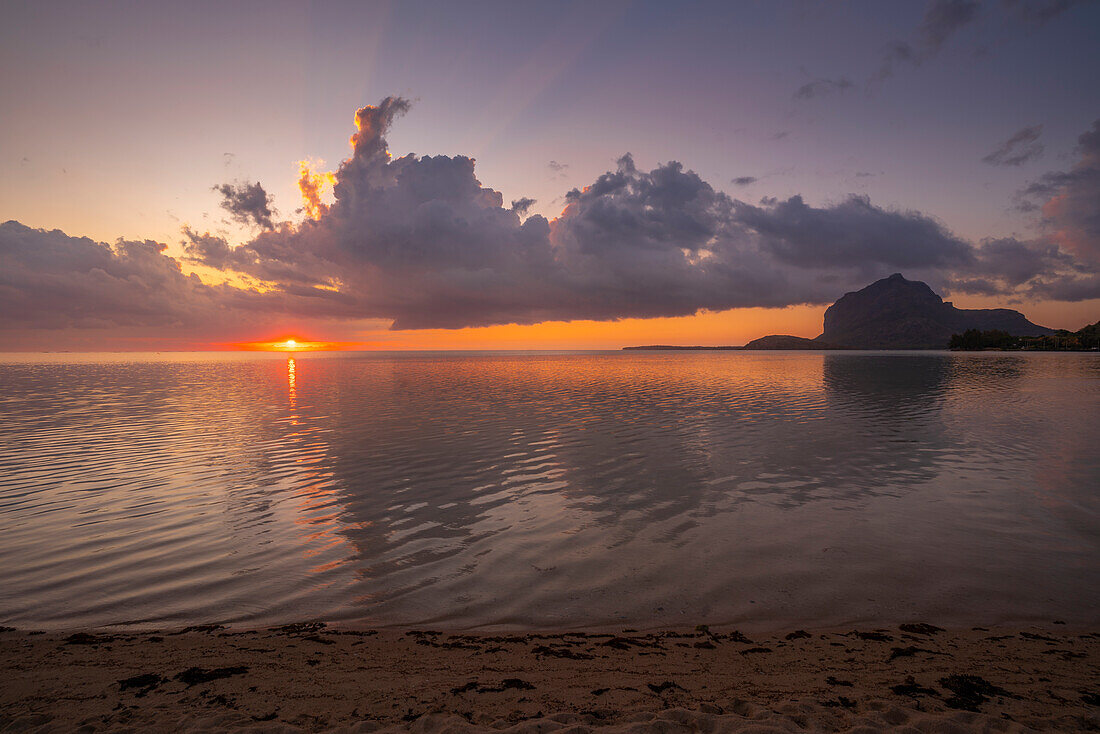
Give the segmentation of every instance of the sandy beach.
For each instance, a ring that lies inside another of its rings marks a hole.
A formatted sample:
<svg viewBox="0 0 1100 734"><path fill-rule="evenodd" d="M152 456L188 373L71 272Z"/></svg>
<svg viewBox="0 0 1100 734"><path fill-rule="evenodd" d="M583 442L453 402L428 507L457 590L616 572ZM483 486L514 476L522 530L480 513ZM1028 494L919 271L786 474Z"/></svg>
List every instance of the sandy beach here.
<svg viewBox="0 0 1100 734"><path fill-rule="evenodd" d="M942 630L927 624L747 636L734 629L542 633L465 634L456 632L340 629L315 622L261 630L235 630L214 625L173 631L47 633L6 628L0 635L0 731L371 731L387 729L426 732L493 730L534 732L603 730L610 731L962 731L1095 730L1100 727L1100 634L1056 625L1047 628Z"/></svg>

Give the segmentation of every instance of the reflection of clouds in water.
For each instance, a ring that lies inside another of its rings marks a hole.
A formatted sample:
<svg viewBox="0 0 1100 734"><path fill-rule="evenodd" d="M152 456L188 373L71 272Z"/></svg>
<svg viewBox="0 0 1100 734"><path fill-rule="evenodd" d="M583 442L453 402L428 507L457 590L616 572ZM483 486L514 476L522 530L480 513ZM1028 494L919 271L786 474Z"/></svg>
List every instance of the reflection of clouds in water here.
<svg viewBox="0 0 1100 734"><path fill-rule="evenodd" d="M895 359L886 371L875 360L824 358L813 360L702 358L697 360L545 358L530 360L499 358L442 367L437 361L376 364L378 374L356 376L355 392L365 399L341 404L333 431L328 432L328 457L355 525L371 530L352 534L374 573L457 553L469 544L509 529L507 506L530 494L559 494L580 522L611 527L621 541L657 522L683 517L682 531L735 502L754 498L793 507L820 498L856 498L929 477L933 455L926 450L943 432L934 421L947 376L942 358Z"/></svg>
<svg viewBox="0 0 1100 734"><path fill-rule="evenodd" d="M394 559L393 563L415 562L460 551L465 545L510 528L508 505L535 494L559 495L581 525L595 522L629 538L634 529L681 516L690 525L688 514L722 493L709 485L709 461L728 428L750 435L729 437L735 446L748 446L754 421L770 412L805 413L789 376L768 380L725 359L685 365L667 360L575 357L524 359L499 357L471 363L460 361L442 368L438 361L401 363L396 375L393 364L379 365L383 379L359 388L371 398L341 411L330 449L334 471L348 490L345 503L360 525L368 524L376 530L356 539L366 556L381 557L396 539L419 555ZM415 530L399 537L377 533L377 528L397 526Z"/></svg>
<svg viewBox="0 0 1100 734"><path fill-rule="evenodd" d="M722 490L714 511L728 511L744 501L761 502L792 509L817 501L865 502L881 494L892 494L936 476L935 460L945 441L939 415L947 380L943 358L924 355L885 357L828 354L802 357L816 369L815 379L802 381L798 390L778 391L766 380L756 384L753 391L735 398L757 404L758 410L732 414L718 409L702 417L700 435L705 435L709 476L705 483ZM758 364L758 371L768 377L783 369L782 361ZM716 402L729 401L728 396L716 396Z"/></svg>
<svg viewBox="0 0 1100 734"><path fill-rule="evenodd" d="M381 604L450 588L457 599L491 580L538 584L547 557L600 556L620 548L642 553L664 545L689 546L747 502L788 512L820 503L822 512L865 508L879 497L900 497L951 472L958 474L987 459L982 451L1017 450L1006 438L984 433L971 413L979 396L1019 393L1016 383L1028 376L1026 358L932 354L718 355L579 357L575 356L308 360L309 390L300 395L299 426L282 439L280 465L310 442L336 509L314 519L352 543L354 557L345 560L368 586L370 603ZM1018 443L1029 441L1027 433L999 431ZM956 424L956 411L962 408L965 427Z"/></svg>
<svg viewBox="0 0 1100 734"><path fill-rule="evenodd" d="M912 527L961 553L987 547L1025 567L1000 544L1006 535L1063 564L1065 585L1097 525L1095 427L1100 360L1079 355L933 354L692 354L308 357L236 362L160 362L8 367L0 393L9 420L0 427L0 450L13 500L0 513L0 551L39 546L23 528L33 526L57 536L59 559L72 547L100 547L71 569L44 560L34 573L0 570L0 581L19 591L20 610L41 607L62 583L109 611L113 602L99 587L154 588L167 561L182 569L163 594L134 592L122 602L135 615L195 614L199 618L301 617L336 609L351 617L397 620L568 619L594 612L640 619L675 597L686 607L728 609L734 583L767 585L784 573L786 589L813 583L789 565L835 534L880 529L904 505L903 529ZM848 537L849 557L833 566L823 600L875 562ZM83 624L118 621L76 602L64 612ZM921 554L900 538L879 534L883 556ZM115 565L109 552L120 537L131 561ZM955 580L988 589L947 560Z"/></svg>
<svg viewBox="0 0 1100 734"><path fill-rule="evenodd" d="M571 603L606 614L620 597L635 572L662 575L661 563L688 562L707 547L723 558L771 546L744 522L767 508L792 518L804 507L843 525L857 515L868 522L881 501L910 497L916 508L941 501L942 493L986 492L984 483L968 483L966 472L986 461L983 452L1006 442L977 428L973 400L1017 394L1029 373L1017 358L975 362L963 354L871 355L806 355L567 358L494 358L471 363L427 361L377 365L383 378L369 385L378 404L341 411L330 454L354 528L346 530L370 576L371 602L379 614L422 614L425 621L543 618L545 604ZM699 582L699 604L722 606L721 577ZM792 528L790 537L812 542L816 535ZM934 510L913 521L934 522Z"/></svg>
<svg viewBox="0 0 1100 734"><path fill-rule="evenodd" d="M471 573L484 561L470 549L508 543L510 537L603 528L602 545L626 545L644 533L655 542L683 543L698 524L747 500L794 508L819 499L863 500L933 475L926 443L937 434L927 419L942 396L945 375L941 361L921 361L884 380L875 361L830 363L830 357L777 357L624 358L499 358L441 364L441 360L375 362L355 372L353 389L363 400L340 401L326 451L346 515L344 532L356 546L364 575L377 578L395 574L417 577L417 587L440 579L409 571L436 565L440 573ZM923 446L908 446L896 430L886 445L852 439L859 422L871 420L868 435L890 434L892 424L922 438ZM523 512L520 506L555 506L554 517ZM446 572L443 562L458 555L466 562Z"/></svg>

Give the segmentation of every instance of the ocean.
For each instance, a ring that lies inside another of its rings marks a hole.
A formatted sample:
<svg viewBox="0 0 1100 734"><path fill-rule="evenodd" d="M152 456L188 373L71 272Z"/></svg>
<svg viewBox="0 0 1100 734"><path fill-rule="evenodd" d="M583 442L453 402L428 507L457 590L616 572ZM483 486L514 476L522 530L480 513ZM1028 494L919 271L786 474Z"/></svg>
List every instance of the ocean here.
<svg viewBox="0 0 1100 734"><path fill-rule="evenodd" d="M429 626L446 629L648 628L706 623L781 629L920 621L961 625L1100 621L1100 355L1059 353L811 352L426 353L0 355L0 624L45 630L120 625L149 629L211 622L250 627L317 619L359 626Z"/></svg>

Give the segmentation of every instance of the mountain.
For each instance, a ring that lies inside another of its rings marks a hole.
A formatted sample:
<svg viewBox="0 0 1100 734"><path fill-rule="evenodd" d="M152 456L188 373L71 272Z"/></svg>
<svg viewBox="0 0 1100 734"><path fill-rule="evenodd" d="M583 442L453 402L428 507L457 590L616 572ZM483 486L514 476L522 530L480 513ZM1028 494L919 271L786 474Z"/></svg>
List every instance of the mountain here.
<svg viewBox="0 0 1100 734"><path fill-rule="evenodd" d="M855 292L847 293L825 311L823 333L813 341L835 347L861 349L946 349L952 335L972 328L981 331L1000 330L1016 336L1037 336L1053 334L1053 330L1032 323L1019 312L1011 309L959 309L944 301L924 282L907 280L900 274L894 274Z"/></svg>
<svg viewBox="0 0 1100 734"><path fill-rule="evenodd" d="M972 330L981 332L1000 331L1013 336L1032 337L1054 335L1054 330L1032 323L1018 311L1007 309L958 309L950 302L945 302L924 282L907 280L899 273L870 284L859 291L847 293L825 311L823 333L814 339L785 335L769 335L751 341L742 348L748 350L913 349L948 349L952 335ZM623 347L628 350L701 350L734 349L738 347L701 347L652 345L643 347Z"/></svg>

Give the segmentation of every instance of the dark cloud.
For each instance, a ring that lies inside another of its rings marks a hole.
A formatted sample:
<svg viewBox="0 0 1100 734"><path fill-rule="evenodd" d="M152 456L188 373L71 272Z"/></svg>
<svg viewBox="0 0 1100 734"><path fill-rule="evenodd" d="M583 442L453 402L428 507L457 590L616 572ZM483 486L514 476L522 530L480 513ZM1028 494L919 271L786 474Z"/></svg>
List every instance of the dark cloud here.
<svg viewBox="0 0 1100 734"><path fill-rule="evenodd" d="M1042 154L1044 147L1038 141L1043 127L1041 124L1022 128L997 147L994 151L982 158L983 162L991 165L1004 166L1018 166Z"/></svg>
<svg viewBox="0 0 1100 734"><path fill-rule="evenodd" d="M878 208L865 197L852 197L830 207L812 207L798 197L752 205L732 199L674 161L644 172L628 154L586 188L567 192L565 210L552 223L537 215L521 220L519 201L507 209L500 193L484 186L476 179L473 161L465 156L389 157L383 137L394 116L385 110L405 111L405 106L385 100L379 107L361 110L354 154L336 173L336 201L324 216L297 228L263 233L232 256L239 269L262 280L349 293L362 317L394 318L395 328L453 327L513 322L685 315L705 309L829 302L842 290L862 286L868 278L897 271L970 271L979 260L974 248L924 214ZM215 257L227 256L218 246Z"/></svg>
<svg viewBox="0 0 1100 734"><path fill-rule="evenodd" d="M1047 173L1029 185L1020 193L1018 209L1040 210L1043 225L1054 241L1064 249L1091 263L1100 265L1100 118L1078 138L1079 161L1068 171Z"/></svg>
<svg viewBox="0 0 1100 734"><path fill-rule="evenodd" d="M285 323L287 318L348 319L356 317L353 301L345 294L281 283L265 292L244 287L205 284L197 275L183 273L179 261L166 253L167 245L151 241L120 240L110 245L81 237L71 237L58 230L33 229L12 220L0 225L0 314L0 343L8 342L14 330L110 329L112 334L155 327L163 339L187 332L205 340L224 334ZM232 264L232 255L225 255L215 237L191 233L205 249Z"/></svg>
<svg viewBox="0 0 1100 734"><path fill-rule="evenodd" d="M384 137L396 116L409 108L405 100L392 98L358 111L352 154L333 175L335 201L312 218L270 227L239 247L216 235L184 228L183 260L220 271L228 283L257 282L257 288L205 285L155 242L120 242L112 246L10 223L0 226L0 307L10 323L41 327L212 324L252 322L287 314L313 319L387 319L398 329L443 328L557 320L674 316L739 307L828 303L875 278L901 271L969 292L1042 293L1068 298L1089 292L1096 274L1053 243L996 240L974 247L923 213L882 208L857 195L828 206L811 206L798 195L782 200L767 196L756 206L732 198L674 160L645 171L627 154L588 186L567 192L563 213L551 222L537 214L524 217L533 201L521 197L506 207L501 193L480 184L472 158L461 156L390 156ZM1071 183L1066 178L1043 183L1062 197ZM1083 149L1095 141L1083 135Z"/></svg>
<svg viewBox="0 0 1100 734"><path fill-rule="evenodd" d="M528 197L522 197L519 199L511 201L511 210L521 217L525 216L529 210L536 202L536 200Z"/></svg>
<svg viewBox="0 0 1100 734"><path fill-rule="evenodd" d="M1067 301L1073 302L1100 298L1100 275L1067 276L1063 275L1049 278L1041 278L1027 289L1027 294L1034 298Z"/></svg>
<svg viewBox="0 0 1100 734"><path fill-rule="evenodd" d="M789 136L790 132L791 131L786 130L782 131L778 131L769 137L772 140L780 140L784 139Z"/></svg>
<svg viewBox="0 0 1100 734"><path fill-rule="evenodd" d="M753 176L743 176L732 179L732 183L738 186L744 186L752 184L759 180L758 178Z"/></svg>
<svg viewBox="0 0 1100 734"><path fill-rule="evenodd" d="M853 195L834 207L812 208L798 196L759 207L741 202L734 203L737 221L762 237L771 253L780 261L796 267L811 268L845 267L864 268L880 265L889 268L948 268L968 265L973 258L972 246L952 235L938 222L917 212L896 212L874 206L867 197Z"/></svg>
<svg viewBox="0 0 1100 734"><path fill-rule="evenodd" d="M87 238L66 236L63 232L32 229L13 220L0 224L0 307L6 327L47 328L146 326L176 326L207 317L216 310L223 294L203 284L196 276L184 276L177 261L164 254L165 245L149 241L119 241L113 245L98 243Z"/></svg>
<svg viewBox="0 0 1100 734"><path fill-rule="evenodd" d="M196 263L200 263L218 269L227 269L234 265L234 251L224 237L216 236L209 233L199 233L188 226L183 226L184 240L180 243L184 246L185 259Z"/></svg>
<svg viewBox="0 0 1100 734"><path fill-rule="evenodd" d="M1100 297L1100 277L1094 269L1048 240L1040 239L1024 241L1012 237L986 240L975 251L972 266L949 273L944 284L952 292L991 296L1023 297L1041 300L1077 301Z"/></svg>
<svg viewBox="0 0 1100 734"><path fill-rule="evenodd" d="M843 92L853 87L853 83L847 77L841 77L837 79L818 78L804 84L793 94L796 99L810 99L825 96L829 94Z"/></svg>
<svg viewBox="0 0 1100 734"><path fill-rule="evenodd" d="M986 240L977 250L974 270L1003 283L1002 292L1008 292L1029 282L1038 275L1054 273L1072 267L1074 263L1072 257L1063 252L1055 245L1039 241L1025 242L1012 237Z"/></svg>
<svg viewBox="0 0 1100 734"><path fill-rule="evenodd" d="M220 205L236 220L247 225L254 225L264 229L271 229L275 226L273 220L275 213L271 206L271 199L260 183L256 182L252 184L244 183L222 184L214 187L223 197Z"/></svg>

